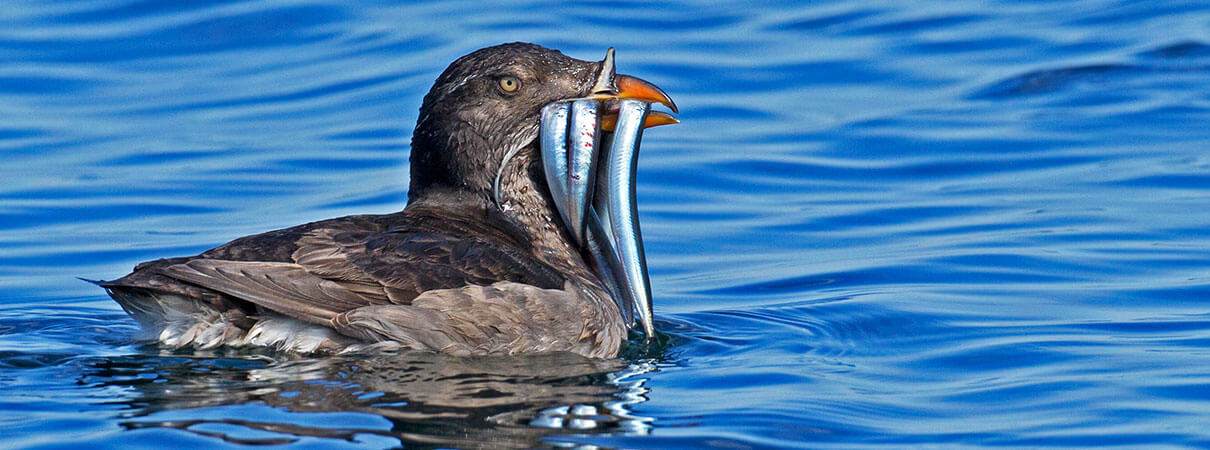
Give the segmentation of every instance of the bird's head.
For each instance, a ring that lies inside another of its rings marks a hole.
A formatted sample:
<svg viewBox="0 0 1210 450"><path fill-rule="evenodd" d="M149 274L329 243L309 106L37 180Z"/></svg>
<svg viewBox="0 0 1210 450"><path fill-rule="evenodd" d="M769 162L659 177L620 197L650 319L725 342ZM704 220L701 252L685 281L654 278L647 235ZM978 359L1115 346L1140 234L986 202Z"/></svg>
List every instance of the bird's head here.
<svg viewBox="0 0 1210 450"><path fill-rule="evenodd" d="M528 147L536 147L542 106L559 100L590 97L606 100L613 98L633 98L664 104L676 111L675 105L658 87L640 79L615 73L612 48L603 61L585 61L566 56L558 51L527 43L509 43L481 49L457 59L440 76L424 99L412 141L410 198L414 199L430 188L452 188L490 195L495 175L506 154ZM675 122L667 116L652 115L651 125Z"/></svg>

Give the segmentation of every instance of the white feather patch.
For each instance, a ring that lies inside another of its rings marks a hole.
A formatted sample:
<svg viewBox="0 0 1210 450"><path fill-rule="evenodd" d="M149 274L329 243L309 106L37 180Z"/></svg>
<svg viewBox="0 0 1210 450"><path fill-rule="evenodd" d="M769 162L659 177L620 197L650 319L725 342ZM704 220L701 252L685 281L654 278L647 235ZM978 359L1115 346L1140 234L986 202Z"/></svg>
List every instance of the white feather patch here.
<svg viewBox="0 0 1210 450"><path fill-rule="evenodd" d="M350 338L342 336L330 329L272 313L264 313L251 329L246 332L223 316L220 312L210 305L180 296L164 294L145 296L115 289L115 297L128 313L139 321L148 337L172 348L191 346L200 349L210 349L225 345L234 346L265 346L287 351L306 353L321 351L338 351L344 349L357 342Z"/></svg>

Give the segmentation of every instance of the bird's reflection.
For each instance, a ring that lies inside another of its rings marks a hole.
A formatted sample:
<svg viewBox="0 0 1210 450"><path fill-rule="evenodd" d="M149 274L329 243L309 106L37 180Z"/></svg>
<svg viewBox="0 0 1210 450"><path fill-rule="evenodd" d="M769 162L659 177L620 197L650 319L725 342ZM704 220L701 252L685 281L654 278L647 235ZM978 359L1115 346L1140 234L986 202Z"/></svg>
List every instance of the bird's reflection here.
<svg viewBox="0 0 1210 450"><path fill-rule="evenodd" d="M173 428L238 444L284 444L310 437L357 441L376 436L396 439L404 445L474 447L534 447L546 436L569 434L644 434L650 420L630 414L629 406L646 400L643 374L655 367L651 362L589 359L572 354L460 358L422 353L380 353L292 359L245 351L218 353L153 353L100 360L86 368L81 384L120 388L122 400L112 402L126 407L124 426L128 429ZM315 417L293 420L290 413L343 412L371 414L384 419L381 426L349 427L316 425ZM248 409L224 407L249 404L268 406L287 413L266 415L272 418L248 417Z"/></svg>

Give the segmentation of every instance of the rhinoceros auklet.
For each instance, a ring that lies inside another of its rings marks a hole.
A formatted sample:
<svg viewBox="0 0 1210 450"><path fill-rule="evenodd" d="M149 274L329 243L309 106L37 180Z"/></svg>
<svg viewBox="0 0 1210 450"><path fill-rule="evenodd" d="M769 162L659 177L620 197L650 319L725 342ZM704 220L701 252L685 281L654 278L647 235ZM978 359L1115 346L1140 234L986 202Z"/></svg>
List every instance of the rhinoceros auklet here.
<svg viewBox="0 0 1210 450"><path fill-rule="evenodd" d="M538 139L543 106L564 100L590 98L607 104L626 98L676 107L660 89L637 78L615 74L612 49L602 62L581 61L531 43L510 43L478 50L456 60L440 75L424 99L412 140L411 180L406 207L398 213L340 217L240 238L196 256L155 260L139 264L131 274L116 280L97 282L158 341L167 346L209 348L225 345L259 345L300 352L335 352L378 345L463 355L566 351L592 357L615 357L631 326L624 302L614 302L598 265L559 218L544 174ZM652 114L645 126L676 122L667 115ZM604 128L617 119L606 114ZM649 309L643 327L651 329Z"/></svg>

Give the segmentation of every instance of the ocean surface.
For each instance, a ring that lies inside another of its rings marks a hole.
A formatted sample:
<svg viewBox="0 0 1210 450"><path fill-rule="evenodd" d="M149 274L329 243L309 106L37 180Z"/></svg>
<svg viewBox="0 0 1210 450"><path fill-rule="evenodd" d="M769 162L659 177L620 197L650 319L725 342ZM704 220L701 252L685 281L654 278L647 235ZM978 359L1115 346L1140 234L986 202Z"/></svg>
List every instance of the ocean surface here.
<svg viewBox="0 0 1210 450"><path fill-rule="evenodd" d="M1210 447L1210 3L1199 1L788 2L763 4L674 2L494 3L64 1L8 0L0 4L0 448L108 448L577 447L697 448L838 447ZM240 236L341 215L397 211L407 199L409 141L422 97L448 62L475 49L508 41L531 41L592 61L616 46L618 70L659 84L680 104L682 124L647 131L639 166L638 194L661 339L648 347L635 340L619 360L589 360L565 355L507 358L457 358L410 353L311 358L250 349L169 351L141 340L138 326L98 288L75 278L116 279L141 261L197 253Z"/></svg>

